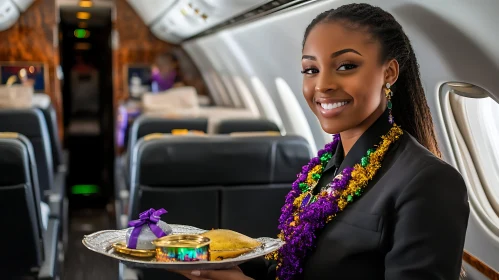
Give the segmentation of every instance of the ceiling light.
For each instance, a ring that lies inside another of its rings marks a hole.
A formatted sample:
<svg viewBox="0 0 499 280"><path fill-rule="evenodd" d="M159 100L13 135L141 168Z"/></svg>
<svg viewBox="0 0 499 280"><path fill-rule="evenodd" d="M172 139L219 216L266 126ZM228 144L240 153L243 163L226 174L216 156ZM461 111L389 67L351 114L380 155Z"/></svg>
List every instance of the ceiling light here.
<svg viewBox="0 0 499 280"><path fill-rule="evenodd" d="M87 20L85 19L90 19L91 15L90 13L86 12L77 12L76 15L77 18L80 19Z"/></svg>
<svg viewBox="0 0 499 280"><path fill-rule="evenodd" d="M82 0L79 2L79 6L82 7L88 8L93 6L93 4L91 0Z"/></svg>

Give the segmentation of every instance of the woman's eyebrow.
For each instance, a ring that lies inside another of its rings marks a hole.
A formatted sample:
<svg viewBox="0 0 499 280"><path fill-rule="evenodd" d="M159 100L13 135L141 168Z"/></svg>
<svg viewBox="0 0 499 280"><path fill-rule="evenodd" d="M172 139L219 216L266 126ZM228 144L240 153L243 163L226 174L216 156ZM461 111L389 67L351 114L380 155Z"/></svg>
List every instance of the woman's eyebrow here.
<svg viewBox="0 0 499 280"><path fill-rule="evenodd" d="M303 55L302 58L302 60L306 59L307 60L311 60L315 61L316 59L316 57L308 55Z"/></svg>
<svg viewBox="0 0 499 280"><path fill-rule="evenodd" d="M350 49L344 49L337 51L333 53L332 52L331 58L333 58L349 52L351 52L359 55L362 56L359 52L353 49L349 48Z"/></svg>
<svg viewBox="0 0 499 280"><path fill-rule="evenodd" d="M335 52L331 54L331 58L334 58L343 54L351 52L360 55L358 56L362 56L359 52L353 49L349 48L350 49L343 49ZM303 55L302 58L302 60L311 60L316 61L316 57L315 56L307 55Z"/></svg>

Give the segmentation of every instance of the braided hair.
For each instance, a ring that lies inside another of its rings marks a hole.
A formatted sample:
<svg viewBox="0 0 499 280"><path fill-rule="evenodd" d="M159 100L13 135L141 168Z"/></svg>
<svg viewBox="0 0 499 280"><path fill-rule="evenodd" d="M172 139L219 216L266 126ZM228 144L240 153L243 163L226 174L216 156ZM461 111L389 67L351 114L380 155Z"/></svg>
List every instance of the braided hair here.
<svg viewBox="0 0 499 280"><path fill-rule="evenodd" d="M398 79L392 88L395 94L392 98L393 109L392 114L399 125L416 139L421 144L438 157L441 157L435 133L431 114L427 102L421 80L417 60L409 39L400 25L391 14L377 7L366 4L349 4L322 13L315 18L306 29L303 42L304 47L308 35L315 26L320 23L338 22L351 29L365 29L381 46L381 64L395 58L398 62L400 71Z"/></svg>

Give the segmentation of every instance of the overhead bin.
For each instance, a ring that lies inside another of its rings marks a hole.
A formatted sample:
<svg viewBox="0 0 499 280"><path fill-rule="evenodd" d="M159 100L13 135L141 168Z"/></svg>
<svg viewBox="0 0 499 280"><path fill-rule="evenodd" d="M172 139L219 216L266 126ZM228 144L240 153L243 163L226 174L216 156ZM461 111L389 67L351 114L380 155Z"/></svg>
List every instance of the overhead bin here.
<svg viewBox="0 0 499 280"><path fill-rule="evenodd" d="M142 19L146 25L149 25L157 19L162 15L166 13L171 7L179 1L177 0L126 0L133 8Z"/></svg>
<svg viewBox="0 0 499 280"><path fill-rule="evenodd" d="M29 7L35 0L12 0L16 6L20 9L21 12L25 12Z"/></svg>
<svg viewBox="0 0 499 280"><path fill-rule="evenodd" d="M246 0L179 0L172 5L157 21L151 25L151 31L160 39L172 42L179 42L183 39L193 36L216 25L224 22L235 16L267 2L271 2L268 0L256 0L252 1ZM129 0L129 1L137 2L136 6L140 0ZM141 8L145 5L141 4Z"/></svg>
<svg viewBox="0 0 499 280"><path fill-rule="evenodd" d="M6 30L13 26L20 16L20 13L26 11L29 6L31 5L34 0L7 0L5 1L0 1L0 31Z"/></svg>
<svg viewBox="0 0 499 280"><path fill-rule="evenodd" d="M6 30L15 24L20 15L20 12L16 7L11 1L5 1L2 3L0 3L0 31Z"/></svg>

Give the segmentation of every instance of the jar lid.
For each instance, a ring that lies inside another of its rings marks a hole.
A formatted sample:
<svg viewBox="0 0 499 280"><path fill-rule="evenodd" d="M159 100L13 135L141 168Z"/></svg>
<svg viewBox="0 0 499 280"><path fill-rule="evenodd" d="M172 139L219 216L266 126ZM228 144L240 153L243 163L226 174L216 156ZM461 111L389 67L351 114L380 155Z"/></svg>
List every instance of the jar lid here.
<svg viewBox="0 0 499 280"><path fill-rule="evenodd" d="M209 238L199 235L170 235L168 236L162 237L152 242L156 247L184 248L198 248L203 247L211 243L211 241Z"/></svg>
<svg viewBox="0 0 499 280"><path fill-rule="evenodd" d="M154 249L152 250L147 250L133 249L127 248L126 243L122 241L121 242L117 242L112 244L112 246L116 252L133 256L138 257L154 257L155 253L156 253Z"/></svg>

